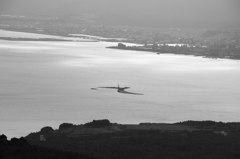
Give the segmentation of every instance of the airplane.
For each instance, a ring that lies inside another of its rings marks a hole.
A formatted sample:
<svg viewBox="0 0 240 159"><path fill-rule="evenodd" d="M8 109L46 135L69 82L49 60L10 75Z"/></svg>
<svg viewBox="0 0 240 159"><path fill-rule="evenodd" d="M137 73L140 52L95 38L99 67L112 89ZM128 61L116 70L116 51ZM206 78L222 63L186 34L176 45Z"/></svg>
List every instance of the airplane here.
<svg viewBox="0 0 240 159"><path fill-rule="evenodd" d="M138 93L129 92L125 91L125 89L129 89L131 87L119 87L119 85L118 83L118 87L96 87L98 88L102 88L113 89L117 89L117 92L120 93L128 94L137 95L142 95L144 94ZM90 89L96 90L96 88L92 88Z"/></svg>

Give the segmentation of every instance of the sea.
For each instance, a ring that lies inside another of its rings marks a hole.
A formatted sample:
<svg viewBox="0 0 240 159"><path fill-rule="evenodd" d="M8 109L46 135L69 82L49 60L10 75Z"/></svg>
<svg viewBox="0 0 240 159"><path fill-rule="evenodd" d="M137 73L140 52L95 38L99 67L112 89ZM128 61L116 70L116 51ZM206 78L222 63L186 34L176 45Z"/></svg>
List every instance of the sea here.
<svg viewBox="0 0 240 159"><path fill-rule="evenodd" d="M32 132L40 131L41 127L50 126L54 129L58 129L59 125L63 123L83 124L92 120L109 119L111 123L132 124L136 124L144 122L161 123L171 123L189 120L210 120L226 122L240 122L240 61L227 59L213 59L186 55L164 54L159 55L151 52L145 52L111 49L105 48L109 46L116 46L118 43L104 42L89 42L79 40L74 42L32 41L12 41L0 40L0 134L6 134L8 138L25 136ZM17 37L26 37L26 33L5 31L1 29L0 36ZM144 94L138 95L118 93L116 89L98 88L99 87L131 87L125 91ZM27 36L38 38L43 38L41 34L32 34L28 33Z"/></svg>

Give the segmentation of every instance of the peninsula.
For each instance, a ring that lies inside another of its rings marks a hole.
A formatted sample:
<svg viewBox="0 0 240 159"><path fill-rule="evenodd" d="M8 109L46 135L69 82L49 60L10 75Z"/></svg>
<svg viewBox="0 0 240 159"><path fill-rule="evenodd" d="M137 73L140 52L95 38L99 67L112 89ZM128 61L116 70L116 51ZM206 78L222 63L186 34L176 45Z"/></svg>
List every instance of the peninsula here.
<svg viewBox="0 0 240 159"><path fill-rule="evenodd" d="M122 43L118 43L118 45L116 46L111 46L106 48L115 49L127 50L140 51L145 51L157 53L158 55L160 54L164 54L168 53L177 54L189 55L200 56L211 58L217 58L236 59L240 60L240 48L219 47L214 47L200 46L185 44L155 44L132 46L128 46Z"/></svg>

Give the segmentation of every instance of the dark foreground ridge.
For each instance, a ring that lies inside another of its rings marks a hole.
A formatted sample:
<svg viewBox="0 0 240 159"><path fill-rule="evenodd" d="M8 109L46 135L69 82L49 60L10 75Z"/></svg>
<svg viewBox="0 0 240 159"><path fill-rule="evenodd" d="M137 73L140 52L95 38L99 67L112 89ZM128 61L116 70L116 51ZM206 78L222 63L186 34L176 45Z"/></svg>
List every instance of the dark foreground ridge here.
<svg viewBox="0 0 240 159"><path fill-rule="evenodd" d="M189 121L172 124L158 123L141 123L137 125L129 124L123 124L111 123L108 119L103 120L94 120L88 123L79 125L75 125L71 123L64 123L59 126L59 129L55 130L48 126L43 128L38 132L29 134L25 139L26 139L33 145L49 148L53 148L58 150L71 151L94 158L101 159L152 159L205 159L240 159L240 123L228 123L209 121Z"/></svg>
<svg viewBox="0 0 240 159"><path fill-rule="evenodd" d="M1 135L0 138L0 158L3 159L92 159L92 158L85 155L81 155L76 152L69 152L62 150L60 150L50 149L46 147L42 147L34 145L29 144L29 142L25 139L22 137L18 139L19 138L13 138L9 141L7 140L7 136L3 135Z"/></svg>

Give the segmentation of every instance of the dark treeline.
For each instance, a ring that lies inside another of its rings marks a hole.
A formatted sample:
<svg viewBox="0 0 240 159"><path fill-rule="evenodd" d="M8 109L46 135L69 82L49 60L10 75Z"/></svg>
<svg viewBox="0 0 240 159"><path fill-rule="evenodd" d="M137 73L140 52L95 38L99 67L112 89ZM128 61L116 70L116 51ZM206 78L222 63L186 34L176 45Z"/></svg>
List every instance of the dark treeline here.
<svg viewBox="0 0 240 159"><path fill-rule="evenodd" d="M106 119L102 119L104 120L94 120L91 122L84 124L85 127L92 128L97 128L109 126L111 125L110 121Z"/></svg>
<svg viewBox="0 0 240 159"><path fill-rule="evenodd" d="M32 145L36 145L44 147L67 151L71 151L86 155L93 158L102 159L160 159L227 159L225 158L234 159L240 159L240 128L239 130L240 123L228 123L209 121L188 121L176 123L176 125L186 125L197 128L196 130L183 130L185 131L177 130L135 130L125 129L108 132L91 133L90 131L95 131L98 129L106 129L110 126L117 126L117 124L113 124L106 120L94 120L91 122L80 125L74 125L70 123L64 123L59 126L59 130L53 130L49 127L45 127L39 132L29 134L26 138ZM45 135L46 141L39 141L39 135ZM70 136L68 132L73 132L76 136ZM86 131L86 133L78 133L81 131ZM156 124L158 123L149 123L148 125Z"/></svg>
<svg viewBox="0 0 240 159"><path fill-rule="evenodd" d="M1 135L0 138L0 158L3 159L91 159L90 157L83 155L79 155L78 153L74 152L67 152L63 150L57 150L51 149L44 147L34 146L28 143L28 141L22 137L18 139L19 138L13 138L9 141L8 141L6 136L5 135Z"/></svg>
<svg viewBox="0 0 240 159"><path fill-rule="evenodd" d="M190 121L186 121L177 123L178 124L190 126L198 129L213 130L217 130L228 131L238 133L240 134L240 123L238 122L226 122L228 123L222 122L217 122L208 120L206 121L194 121L188 120Z"/></svg>
<svg viewBox="0 0 240 159"><path fill-rule="evenodd" d="M94 158L105 159L136 159L134 158L141 159L182 159L180 158L189 159L227 159L225 158L238 159L240 156L240 136L236 134L230 134L226 136L209 131L198 131L190 132L186 131L172 132L163 132L155 130L149 131L144 131L127 131L117 132L105 134L98 134L79 137L75 137L71 138L63 135L48 140L44 142L39 142L35 141L33 144L41 145L41 146L63 150L73 151L77 152L81 154L85 154Z"/></svg>

